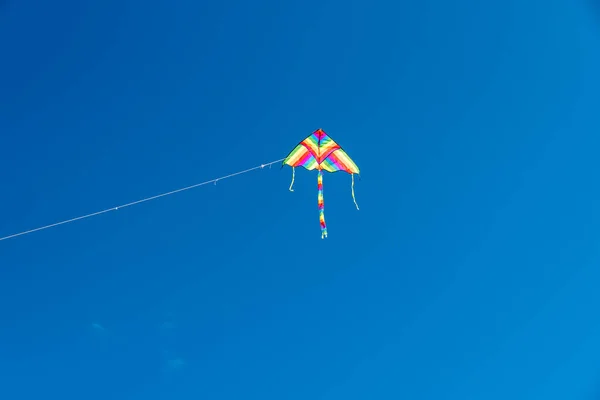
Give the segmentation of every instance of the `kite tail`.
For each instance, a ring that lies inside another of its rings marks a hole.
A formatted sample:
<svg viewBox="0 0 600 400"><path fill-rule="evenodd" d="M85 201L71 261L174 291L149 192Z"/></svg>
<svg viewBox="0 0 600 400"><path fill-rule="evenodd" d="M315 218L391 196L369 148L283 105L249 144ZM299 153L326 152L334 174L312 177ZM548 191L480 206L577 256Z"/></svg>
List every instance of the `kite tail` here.
<svg viewBox="0 0 600 400"><path fill-rule="evenodd" d="M292 167L292 180L290 185L289 190L293 192L294 190L293 191L293 186L295 178L295 167Z"/></svg>
<svg viewBox="0 0 600 400"><path fill-rule="evenodd" d="M352 174L352 196L354 201L355 207L356 205L357 210L359 210L359 207L356 201L354 189L354 174Z"/></svg>
<svg viewBox="0 0 600 400"><path fill-rule="evenodd" d="M320 223L322 234L322 239L327 237L327 231L324 214L324 208L323 185L323 175L322 170L318 170L318 201L319 215Z"/></svg>

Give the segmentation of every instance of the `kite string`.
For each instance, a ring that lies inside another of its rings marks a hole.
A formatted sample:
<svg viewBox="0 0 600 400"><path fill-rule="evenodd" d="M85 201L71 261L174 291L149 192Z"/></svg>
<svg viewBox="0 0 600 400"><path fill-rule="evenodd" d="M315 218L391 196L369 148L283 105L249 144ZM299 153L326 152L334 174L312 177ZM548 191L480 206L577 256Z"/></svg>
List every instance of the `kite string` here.
<svg viewBox="0 0 600 400"><path fill-rule="evenodd" d="M3 237L0 237L0 241L6 240L16 237L25 235L39 231L85 219L120 209L132 206L181 192L222 180L253 171L258 169L262 169L267 166L283 161L285 159L280 159L274 161L241 171L237 172L221 177L182 188L149 197L121 205L77 217L25 231Z"/></svg>

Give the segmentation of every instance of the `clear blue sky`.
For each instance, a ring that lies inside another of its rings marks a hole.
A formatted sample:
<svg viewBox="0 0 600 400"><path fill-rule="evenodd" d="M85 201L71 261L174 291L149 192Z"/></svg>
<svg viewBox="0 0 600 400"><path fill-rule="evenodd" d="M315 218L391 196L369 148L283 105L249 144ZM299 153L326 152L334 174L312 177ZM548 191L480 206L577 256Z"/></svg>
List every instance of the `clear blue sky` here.
<svg viewBox="0 0 600 400"><path fill-rule="evenodd" d="M322 1L152 1L130 0L41 2L1 0L0 11L0 236L99 210L283 158L302 139L320 126L342 145L362 169L355 189L361 211L355 211L348 174L325 175L325 205L330 238L321 241L316 202L316 173L298 169L294 194L288 191L292 170L274 167L87 220L0 242L0 399L258 399L262 400L445 399L592 399L600 393L600 197L597 156L600 143L600 7L591 0Z"/></svg>

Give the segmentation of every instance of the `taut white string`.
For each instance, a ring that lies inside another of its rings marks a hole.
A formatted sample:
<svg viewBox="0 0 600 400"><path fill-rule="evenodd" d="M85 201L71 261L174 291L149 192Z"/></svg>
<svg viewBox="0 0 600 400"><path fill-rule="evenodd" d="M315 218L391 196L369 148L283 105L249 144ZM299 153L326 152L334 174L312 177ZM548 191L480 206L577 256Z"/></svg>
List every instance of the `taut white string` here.
<svg viewBox="0 0 600 400"><path fill-rule="evenodd" d="M89 218L106 213L135 205L171 195L177 193L189 190L194 188L212 183L250 172L258 169L262 169L267 166L283 161L285 159L281 159L274 161L241 171L207 181L196 184L179 189L167 192L142 199L96 212L73 218L59 222L43 226L33 229L21 232L0 238L1 241L29 234L35 232L70 223L80 220Z"/></svg>

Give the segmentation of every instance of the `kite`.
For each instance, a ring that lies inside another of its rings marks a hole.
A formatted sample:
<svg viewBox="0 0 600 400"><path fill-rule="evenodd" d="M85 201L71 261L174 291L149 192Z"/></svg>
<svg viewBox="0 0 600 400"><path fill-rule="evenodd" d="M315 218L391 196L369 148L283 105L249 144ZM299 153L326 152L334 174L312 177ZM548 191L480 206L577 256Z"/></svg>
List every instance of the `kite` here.
<svg viewBox="0 0 600 400"><path fill-rule="evenodd" d="M355 198L354 187L354 174L361 174L357 165L337 143L321 129L318 129L296 146L283 161L282 166L287 165L292 167L292 181L289 190L293 192L293 187L296 167L303 167L308 170L318 169L318 203L319 217L322 235L322 239L327 238L327 229L324 214L323 181L323 171L332 172L344 171L352 175L352 195L357 211L359 208Z"/></svg>
<svg viewBox="0 0 600 400"><path fill-rule="evenodd" d="M215 183L244 174L282 162L282 166L287 165L292 166L292 182L290 186L292 192L295 176L295 168L301 166L308 170L318 169L318 204L320 225L323 239L327 237L327 229L324 214L323 183L323 171L332 172L344 171L352 175L352 196L357 209L359 209L354 192L354 174L360 174L359 168L343 149L321 129L318 129L295 147L286 158L276 160L247 169L178 189L165 192L101 210L35 228L4 236L0 236L0 241L2 241L67 224L97 216L168 196L212 183ZM103 330L102 326L94 324L94 329Z"/></svg>

